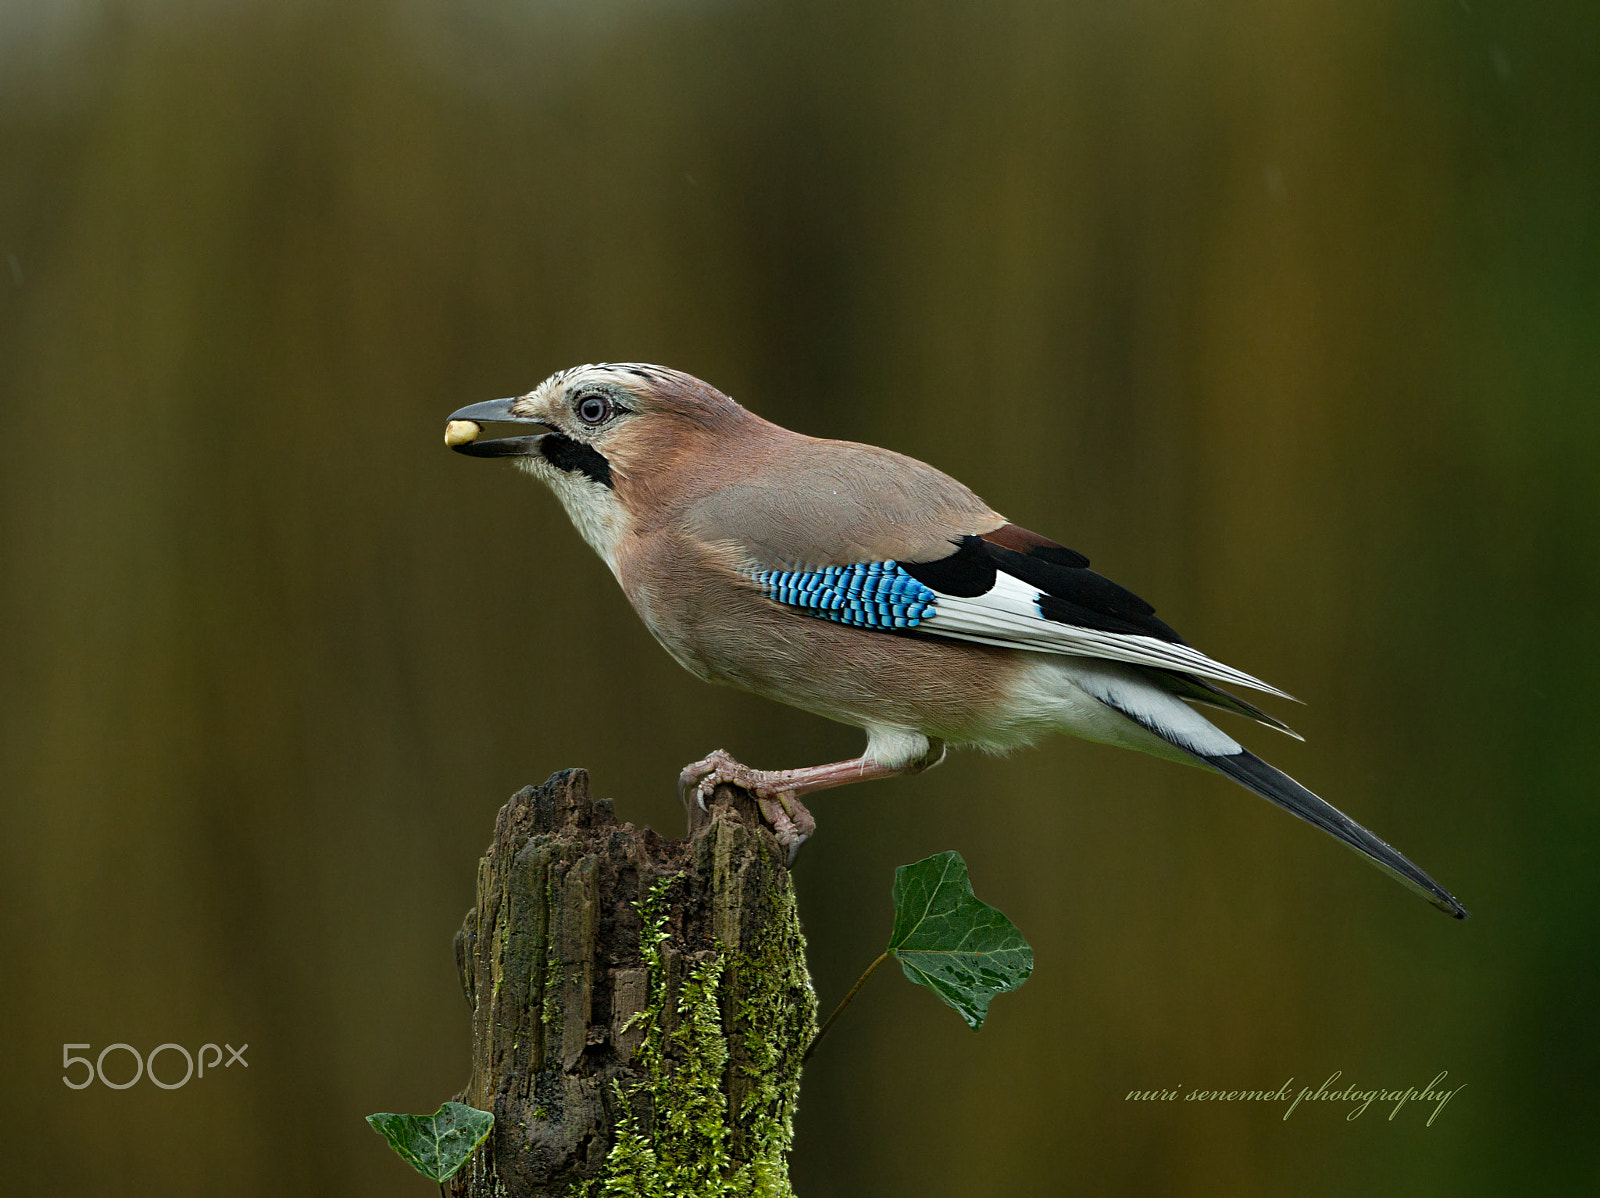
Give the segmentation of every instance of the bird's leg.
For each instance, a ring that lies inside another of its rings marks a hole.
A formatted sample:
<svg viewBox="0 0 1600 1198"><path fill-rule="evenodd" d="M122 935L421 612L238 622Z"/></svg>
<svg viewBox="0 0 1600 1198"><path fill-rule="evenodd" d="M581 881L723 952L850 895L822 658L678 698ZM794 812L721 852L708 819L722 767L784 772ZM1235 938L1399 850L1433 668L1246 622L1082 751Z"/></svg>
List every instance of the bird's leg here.
<svg viewBox="0 0 1600 1198"><path fill-rule="evenodd" d="M679 782L679 794L687 807L691 794L702 810L717 786L727 783L746 789L754 795L763 814L792 863L800 847L815 830L815 819L800 801L800 795L859 782L919 773L943 760L946 751L943 741L932 740L926 755L901 766L889 766L864 756L822 765L783 770L758 770L742 764L722 749L682 769Z"/></svg>

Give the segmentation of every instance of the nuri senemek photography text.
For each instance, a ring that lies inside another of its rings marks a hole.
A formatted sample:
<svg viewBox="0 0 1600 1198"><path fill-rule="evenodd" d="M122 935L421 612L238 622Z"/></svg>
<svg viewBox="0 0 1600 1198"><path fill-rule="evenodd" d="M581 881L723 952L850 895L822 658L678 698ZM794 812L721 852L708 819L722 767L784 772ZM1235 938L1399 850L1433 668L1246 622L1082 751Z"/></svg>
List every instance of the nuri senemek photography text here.
<svg viewBox="0 0 1600 1198"><path fill-rule="evenodd" d="M1431 1126L1442 1110L1466 1083L1448 1089L1444 1084L1449 1071L1441 1071L1424 1086L1364 1088L1352 1083L1339 1087L1342 1070L1335 1070L1318 1088L1296 1087L1292 1077L1276 1090L1219 1090L1178 1086L1168 1089L1131 1090L1126 1095L1127 1102L1257 1102L1282 1104L1285 1108L1281 1119L1287 1120L1302 1103L1331 1103L1350 1106L1345 1121L1353 1121L1362 1116L1374 1103L1389 1106L1388 1120L1393 1121L1409 1103L1432 1108L1424 1125Z"/></svg>

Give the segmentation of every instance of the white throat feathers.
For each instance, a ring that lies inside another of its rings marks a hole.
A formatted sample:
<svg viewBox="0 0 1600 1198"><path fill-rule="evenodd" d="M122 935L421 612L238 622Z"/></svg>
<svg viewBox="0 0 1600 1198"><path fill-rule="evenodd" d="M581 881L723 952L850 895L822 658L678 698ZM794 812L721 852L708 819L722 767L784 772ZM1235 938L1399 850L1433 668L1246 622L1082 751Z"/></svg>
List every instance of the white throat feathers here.
<svg viewBox="0 0 1600 1198"><path fill-rule="evenodd" d="M576 529L620 580L618 569L618 550L628 525L627 516L613 489L581 472L562 469L538 454L517 458L518 467L547 484L556 496Z"/></svg>

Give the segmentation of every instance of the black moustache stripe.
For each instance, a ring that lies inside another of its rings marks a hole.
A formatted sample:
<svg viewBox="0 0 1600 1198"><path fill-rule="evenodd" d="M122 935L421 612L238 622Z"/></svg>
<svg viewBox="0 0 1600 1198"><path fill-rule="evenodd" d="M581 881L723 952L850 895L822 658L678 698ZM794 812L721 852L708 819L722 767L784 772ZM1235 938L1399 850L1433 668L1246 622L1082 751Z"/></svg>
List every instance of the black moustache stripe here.
<svg viewBox="0 0 1600 1198"><path fill-rule="evenodd" d="M591 446L558 433L550 433L543 436L540 445L542 456L554 466L565 471L582 473L592 480L614 489L608 460Z"/></svg>

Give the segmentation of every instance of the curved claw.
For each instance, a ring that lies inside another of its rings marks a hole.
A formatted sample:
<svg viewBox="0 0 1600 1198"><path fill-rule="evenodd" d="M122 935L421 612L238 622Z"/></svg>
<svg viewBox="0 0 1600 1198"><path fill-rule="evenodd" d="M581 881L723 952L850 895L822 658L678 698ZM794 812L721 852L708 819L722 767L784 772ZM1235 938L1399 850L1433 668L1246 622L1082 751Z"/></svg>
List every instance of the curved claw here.
<svg viewBox="0 0 1600 1198"><path fill-rule="evenodd" d="M788 864L792 865L801 846L815 831L815 821L793 790L781 790L774 787L767 772L754 770L740 763L724 750L719 749L704 758L685 767L679 775L679 798L688 809L691 792L701 811L707 810L707 802L718 786L726 783L746 789L755 797L763 818L772 829L779 844L785 850Z"/></svg>
<svg viewBox="0 0 1600 1198"><path fill-rule="evenodd" d="M689 805L689 794L693 790L699 809L704 812L707 808L707 800L721 781L734 781L732 777L722 778L722 773L729 767L738 767L738 763L724 750L718 749L699 761L693 762L682 770L679 777L679 797L686 809Z"/></svg>
<svg viewBox="0 0 1600 1198"><path fill-rule="evenodd" d="M758 804L764 817L772 827L779 845L785 849L787 866L792 867L802 846L814 832L816 827L814 818L791 792L779 792L770 796L757 792Z"/></svg>

